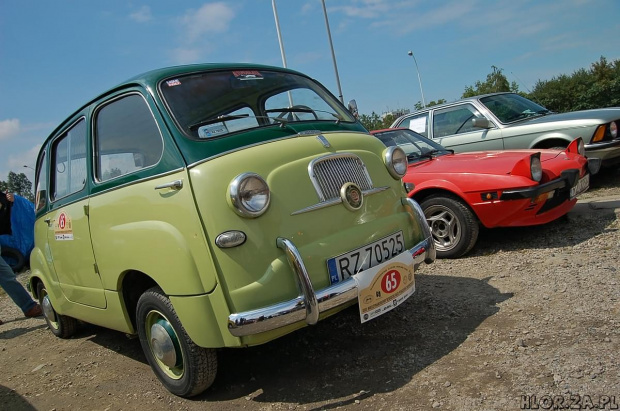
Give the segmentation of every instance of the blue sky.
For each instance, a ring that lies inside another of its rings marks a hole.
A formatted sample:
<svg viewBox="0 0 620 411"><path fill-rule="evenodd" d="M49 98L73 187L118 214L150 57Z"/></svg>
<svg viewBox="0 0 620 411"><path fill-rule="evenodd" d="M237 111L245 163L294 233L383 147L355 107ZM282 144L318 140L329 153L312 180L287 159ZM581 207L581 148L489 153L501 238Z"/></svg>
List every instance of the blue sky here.
<svg viewBox="0 0 620 411"><path fill-rule="evenodd" d="M9 171L24 172L33 182L33 168L40 145L54 127L82 103L133 75L159 67L198 62L250 62L282 66L271 0L188 1L68 1L0 0L0 179L4 181ZM413 108L415 103L422 100L414 60L406 53L412 49L418 64L425 100L458 100L466 86L485 79L492 65L503 69L509 81L516 81L522 91L531 90L537 81L587 68L602 56L612 61L620 57L620 0L325 0L344 100L355 98L362 114L379 113L400 108ZM338 89L320 0L276 0L282 36L288 67L307 73L324 84L337 96Z"/></svg>

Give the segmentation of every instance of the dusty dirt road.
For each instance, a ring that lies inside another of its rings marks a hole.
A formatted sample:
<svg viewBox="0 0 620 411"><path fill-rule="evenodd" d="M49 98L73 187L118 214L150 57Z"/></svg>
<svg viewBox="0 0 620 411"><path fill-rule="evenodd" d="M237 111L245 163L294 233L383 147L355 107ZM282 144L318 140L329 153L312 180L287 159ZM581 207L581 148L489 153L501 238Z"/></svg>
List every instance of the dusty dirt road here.
<svg viewBox="0 0 620 411"><path fill-rule="evenodd" d="M360 324L356 307L323 322L263 346L236 350L221 350L217 381L206 393L190 400L174 397L163 388L149 368L136 339L130 340L121 333L86 325L70 341L54 338L42 319L25 319L5 295L0 296L0 316L6 323L0 327L0 409L13 410L206 410L322 410L337 409L366 410L495 410L546 409L559 403L589 410L589 404L611 409L620 405L620 263L620 219L607 199L620 197L620 170L616 170L597 176L583 199L593 201L567 217L542 227L484 230L472 254L457 260L441 260L418 271L416 294L399 308L368 323Z"/></svg>

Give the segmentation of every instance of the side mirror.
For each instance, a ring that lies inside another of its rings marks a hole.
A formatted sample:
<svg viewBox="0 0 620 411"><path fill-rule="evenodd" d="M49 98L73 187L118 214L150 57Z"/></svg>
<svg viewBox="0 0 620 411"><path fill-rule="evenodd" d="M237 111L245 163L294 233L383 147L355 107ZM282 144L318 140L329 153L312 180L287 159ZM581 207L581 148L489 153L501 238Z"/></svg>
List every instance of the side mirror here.
<svg viewBox="0 0 620 411"><path fill-rule="evenodd" d="M480 128L489 129L493 127L488 119L483 117L477 117L472 119L472 125L475 127Z"/></svg>
<svg viewBox="0 0 620 411"><path fill-rule="evenodd" d="M357 104L355 100L353 99L348 102L348 109L351 113L356 119L360 116L359 115Z"/></svg>

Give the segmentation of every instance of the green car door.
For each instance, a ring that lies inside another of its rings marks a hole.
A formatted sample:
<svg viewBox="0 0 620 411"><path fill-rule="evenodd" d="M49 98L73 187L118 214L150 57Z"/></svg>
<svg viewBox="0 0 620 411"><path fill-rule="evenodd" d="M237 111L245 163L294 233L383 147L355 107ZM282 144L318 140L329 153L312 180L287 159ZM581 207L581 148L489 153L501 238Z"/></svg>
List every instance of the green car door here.
<svg viewBox="0 0 620 411"><path fill-rule="evenodd" d="M96 266L90 239L91 235L88 216L89 198L87 194L87 152L86 127L84 118L80 118L58 136L51 145L50 168L50 209L37 225L37 230L46 229L47 241L53 267L61 289L67 300L78 303L100 308L106 308L106 301L101 280Z"/></svg>

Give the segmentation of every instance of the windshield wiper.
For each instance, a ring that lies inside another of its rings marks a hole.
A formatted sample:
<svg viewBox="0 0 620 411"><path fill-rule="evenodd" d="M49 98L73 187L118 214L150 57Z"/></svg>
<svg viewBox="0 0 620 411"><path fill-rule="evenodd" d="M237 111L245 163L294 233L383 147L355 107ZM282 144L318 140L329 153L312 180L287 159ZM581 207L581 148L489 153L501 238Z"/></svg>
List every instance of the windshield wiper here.
<svg viewBox="0 0 620 411"><path fill-rule="evenodd" d="M296 106L288 108L282 108L268 109L263 112L268 113L308 113L313 115L315 120L320 120L316 113L325 113L330 115L336 119L336 124L343 120L342 116L338 115L338 114L327 111L321 110L315 110L308 107Z"/></svg>
<svg viewBox="0 0 620 411"><path fill-rule="evenodd" d="M434 149L427 152L423 153L418 156L418 158L427 158L432 159L435 155L446 152L454 153L454 151L453 150L445 149L440 149L442 150L436 149Z"/></svg>
<svg viewBox="0 0 620 411"><path fill-rule="evenodd" d="M280 118L276 118L265 116L251 116L247 114L240 114L238 115L222 115L215 117L204 119L190 125L188 127L189 130L194 130L202 126L215 123L247 118L262 119L267 119L279 123L281 128L288 127L294 131L297 132L297 131L288 125L288 121L284 119Z"/></svg>

